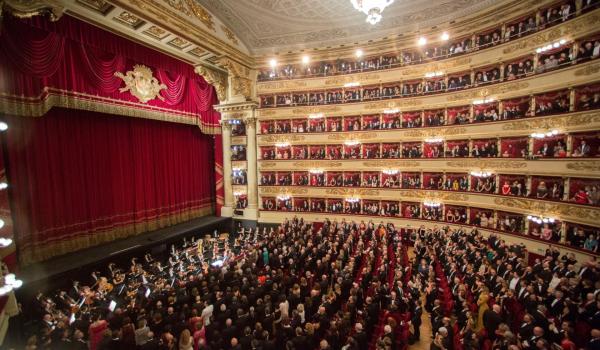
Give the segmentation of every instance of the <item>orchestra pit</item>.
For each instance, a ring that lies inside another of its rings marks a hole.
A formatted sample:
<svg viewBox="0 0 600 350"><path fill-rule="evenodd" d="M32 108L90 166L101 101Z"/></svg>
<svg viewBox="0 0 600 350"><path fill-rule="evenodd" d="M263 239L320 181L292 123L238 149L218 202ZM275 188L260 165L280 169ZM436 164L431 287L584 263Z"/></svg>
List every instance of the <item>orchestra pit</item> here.
<svg viewBox="0 0 600 350"><path fill-rule="evenodd" d="M0 349L53 350L600 350L600 0L0 0Z"/></svg>

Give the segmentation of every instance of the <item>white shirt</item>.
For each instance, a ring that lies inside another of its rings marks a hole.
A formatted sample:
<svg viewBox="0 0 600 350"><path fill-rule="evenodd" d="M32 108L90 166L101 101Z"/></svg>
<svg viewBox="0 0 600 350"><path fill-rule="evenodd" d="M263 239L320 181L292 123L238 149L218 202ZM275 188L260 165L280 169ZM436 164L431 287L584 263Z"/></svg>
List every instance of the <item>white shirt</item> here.
<svg viewBox="0 0 600 350"><path fill-rule="evenodd" d="M210 325L210 317L212 316L214 308L213 304L209 305L202 310L201 316L203 319L205 327L206 326Z"/></svg>

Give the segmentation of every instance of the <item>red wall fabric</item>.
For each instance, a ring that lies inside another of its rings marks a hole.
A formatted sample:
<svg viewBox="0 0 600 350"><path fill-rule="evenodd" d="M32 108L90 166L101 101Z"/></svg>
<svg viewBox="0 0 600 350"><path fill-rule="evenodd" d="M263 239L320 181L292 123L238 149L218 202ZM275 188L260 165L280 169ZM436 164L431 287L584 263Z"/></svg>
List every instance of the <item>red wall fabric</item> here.
<svg viewBox="0 0 600 350"><path fill-rule="evenodd" d="M222 135L214 135L214 152L215 166L214 170L215 182L215 194L216 198L215 215L220 217L221 213L221 209L224 205L224 189L223 156Z"/></svg>
<svg viewBox="0 0 600 350"><path fill-rule="evenodd" d="M45 112L45 107L59 106L71 108L104 111L112 114L131 115L136 110L141 117L149 118L150 111L158 114L151 118L172 120L199 125L205 133L220 134L219 120L221 115L211 107L218 102L214 88L195 72L193 66L68 16L62 16L58 22L51 22L40 16L25 20L6 17L3 22L0 38L0 92L4 95L0 100L0 111L9 114L32 116L39 116ZM128 91L122 92L118 89L125 87L124 81L114 75L116 71L124 74L137 65L144 65L152 70L152 76L168 87L160 92L161 99L156 98L144 104ZM48 96L60 96L69 103L51 100Z"/></svg>
<svg viewBox="0 0 600 350"><path fill-rule="evenodd" d="M202 134L196 126L72 110L54 108L41 118L7 117L9 129L6 133L9 168L8 178L11 186L16 237L20 263L27 264L104 242L168 226L213 212L215 194L214 155L214 141L212 136Z"/></svg>

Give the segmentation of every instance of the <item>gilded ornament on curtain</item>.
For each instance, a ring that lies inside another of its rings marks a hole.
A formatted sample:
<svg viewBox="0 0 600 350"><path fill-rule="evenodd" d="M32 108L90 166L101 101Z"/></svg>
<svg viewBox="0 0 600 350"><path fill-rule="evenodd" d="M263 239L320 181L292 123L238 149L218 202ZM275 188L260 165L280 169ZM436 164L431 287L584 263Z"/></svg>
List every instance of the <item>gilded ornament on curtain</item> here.
<svg viewBox="0 0 600 350"><path fill-rule="evenodd" d="M164 102L164 98L160 95L160 91L167 88L166 84L162 84L154 77L151 69L143 65L135 65L132 71L127 71L125 75L120 72L115 72L114 75L120 78L124 81L126 86L118 90L122 93L128 91L134 96L139 99L142 103L146 103L151 100L157 98Z"/></svg>

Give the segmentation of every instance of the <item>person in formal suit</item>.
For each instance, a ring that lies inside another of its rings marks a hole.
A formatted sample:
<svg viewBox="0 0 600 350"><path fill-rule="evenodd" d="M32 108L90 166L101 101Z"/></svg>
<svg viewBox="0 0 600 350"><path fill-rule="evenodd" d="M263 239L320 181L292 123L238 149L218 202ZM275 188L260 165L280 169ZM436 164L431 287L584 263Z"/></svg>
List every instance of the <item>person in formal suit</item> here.
<svg viewBox="0 0 600 350"><path fill-rule="evenodd" d="M492 309L485 310L483 317L483 321L484 327L488 335L491 340L496 340L496 331L498 327L503 321L501 314L501 306L497 304L493 304Z"/></svg>

